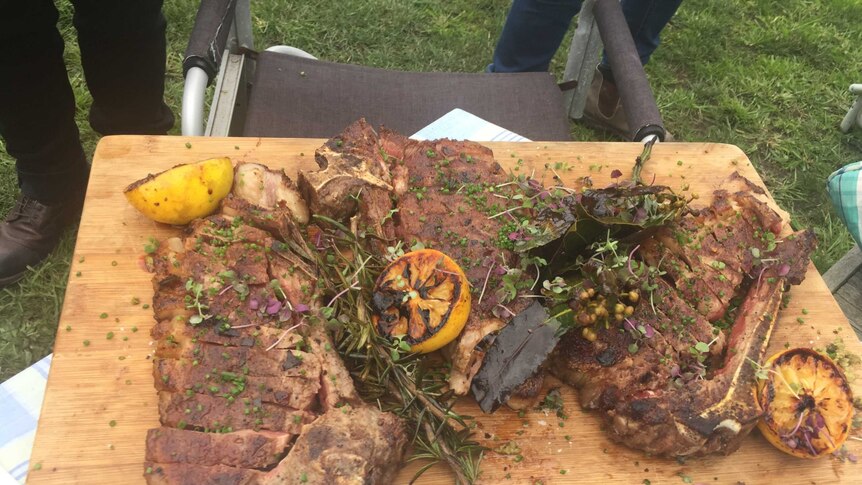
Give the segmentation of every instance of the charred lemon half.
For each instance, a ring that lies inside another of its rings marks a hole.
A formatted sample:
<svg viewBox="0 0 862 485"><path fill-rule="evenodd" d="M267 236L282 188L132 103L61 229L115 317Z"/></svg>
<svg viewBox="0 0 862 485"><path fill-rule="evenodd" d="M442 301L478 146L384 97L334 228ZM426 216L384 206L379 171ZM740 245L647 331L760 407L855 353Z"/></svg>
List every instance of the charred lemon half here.
<svg viewBox="0 0 862 485"><path fill-rule="evenodd" d="M783 452L802 458L816 458L831 453L843 445L850 431L853 414L852 392L842 370L828 357L808 348L793 348L779 353L769 358L763 368L766 372L766 378L758 382L757 396L764 413L757 426L770 443Z"/></svg>
<svg viewBox="0 0 862 485"><path fill-rule="evenodd" d="M426 353L439 349L456 338L464 328L470 311L470 294L468 280L460 267L448 256L441 252L429 248L405 254L388 265L377 279L373 295L373 322L379 334L387 336L403 336L413 352Z"/></svg>

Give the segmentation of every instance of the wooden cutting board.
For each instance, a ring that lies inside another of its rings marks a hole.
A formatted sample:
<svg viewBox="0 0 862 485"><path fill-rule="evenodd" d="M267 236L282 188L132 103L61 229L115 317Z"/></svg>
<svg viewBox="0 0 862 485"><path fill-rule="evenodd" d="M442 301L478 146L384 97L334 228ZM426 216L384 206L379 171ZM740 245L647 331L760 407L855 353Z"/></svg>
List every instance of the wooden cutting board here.
<svg viewBox="0 0 862 485"><path fill-rule="evenodd" d="M150 358L155 347L148 333L154 322L151 309L143 308L152 298L151 276L142 267L143 247L151 236L160 240L179 233L178 229L148 221L126 202L121 190L129 183L177 164L223 156L285 168L292 178L298 169L314 169L314 151L324 140L307 139L207 138L121 136L103 138L97 149L56 340L54 357L31 461L30 484L141 484L146 430L159 424ZM580 411L574 391L563 387L567 420L536 410L521 415L506 409L480 418L476 436L493 449L512 440L520 447L522 459L489 451L482 463L482 483L601 483L783 483L862 483L862 467L830 457L814 461L796 459L773 449L755 430L735 454L684 461L653 458L608 441L596 416ZM627 175L642 146L635 143L533 143L488 143L502 166L548 180L557 172L566 184L575 184L578 177L590 175L598 187L608 183L613 168ZM697 192L706 204L710 194L734 170L762 185L747 157L735 146L698 143L667 143L656 146L642 177L687 193ZM789 306L783 311L772 341L770 353L790 345L822 348L841 337L855 354L862 352L860 344L813 265L802 286L792 288ZM452 483L452 476L441 466L430 470L419 483ZM418 465L414 463L403 470L396 483L407 483ZM479 417L482 413L466 399L460 410ZM847 448L862 457L862 442L850 440Z"/></svg>

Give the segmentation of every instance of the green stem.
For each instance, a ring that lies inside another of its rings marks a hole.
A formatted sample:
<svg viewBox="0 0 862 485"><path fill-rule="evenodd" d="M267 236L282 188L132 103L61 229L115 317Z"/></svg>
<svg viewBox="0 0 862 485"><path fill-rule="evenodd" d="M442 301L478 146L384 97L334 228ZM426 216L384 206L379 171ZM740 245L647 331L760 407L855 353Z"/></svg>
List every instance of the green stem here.
<svg viewBox="0 0 862 485"><path fill-rule="evenodd" d="M653 137L651 140L644 144L644 148L641 154L636 158L636 162L632 174L632 180L637 184L642 184L641 173L644 164L649 160L653 146L657 142L657 138Z"/></svg>

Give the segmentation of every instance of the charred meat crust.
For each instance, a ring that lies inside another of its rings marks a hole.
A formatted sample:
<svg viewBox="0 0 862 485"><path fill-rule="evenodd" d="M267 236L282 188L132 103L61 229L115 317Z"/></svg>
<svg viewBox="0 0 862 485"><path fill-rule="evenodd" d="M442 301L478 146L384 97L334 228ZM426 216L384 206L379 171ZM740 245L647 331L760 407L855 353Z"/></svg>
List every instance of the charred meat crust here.
<svg viewBox="0 0 862 485"><path fill-rule="evenodd" d="M308 219L307 209L295 186L283 173L255 164L239 164L233 193L222 201L220 213L190 223L182 238L164 242L152 257L155 324L151 334L156 343L153 369L161 426L148 432L145 478L148 483L193 484L207 483L266 484L305 477L309 483L389 483L400 466L408 438L401 419L363 403L357 396L351 377L324 330L308 323L303 316L318 307L315 272L303 260L303 247L296 236Z"/></svg>
<svg viewBox="0 0 862 485"><path fill-rule="evenodd" d="M575 331L565 335L552 356L549 368L562 380L580 389L580 401L585 408L598 410L605 418L610 436L617 441L652 454L667 456L685 456L733 452L752 428L761 413L753 392L755 381L753 362L761 362L772 331L785 287L800 282L808 266L808 257L816 243L810 230L782 235L781 219L752 191L716 191L712 205L684 217L679 224L651 233L634 256L666 271L665 279L658 279L650 302L640 304L631 319L654 330L651 338L643 338L614 327L596 328L596 341L590 342ZM709 356L702 355L694 346L699 342L709 343ZM732 314L729 310L733 299L740 301Z"/></svg>

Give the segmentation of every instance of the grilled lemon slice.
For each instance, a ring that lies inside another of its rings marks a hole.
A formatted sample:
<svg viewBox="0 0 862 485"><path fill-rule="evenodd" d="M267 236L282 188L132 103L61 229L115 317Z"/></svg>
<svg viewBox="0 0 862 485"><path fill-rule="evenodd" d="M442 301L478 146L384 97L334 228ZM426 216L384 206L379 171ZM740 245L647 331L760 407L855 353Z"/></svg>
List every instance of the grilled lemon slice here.
<svg viewBox="0 0 862 485"><path fill-rule="evenodd" d="M816 458L831 453L840 447L848 437L853 415L852 392L842 370L826 356L808 348L794 348L779 353L769 358L763 368L768 372L765 379L758 382L757 396L764 413L757 426L768 441L781 451L802 458Z"/></svg>
<svg viewBox="0 0 862 485"><path fill-rule="evenodd" d="M439 349L456 338L464 328L470 311L470 296L468 280L462 270L450 257L436 250L424 249L405 254L388 265L377 279L373 296L374 313L372 320L379 334L389 336L403 336L413 352L426 353Z"/></svg>

